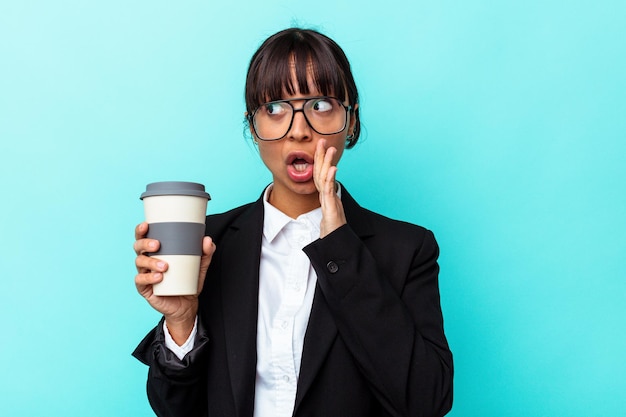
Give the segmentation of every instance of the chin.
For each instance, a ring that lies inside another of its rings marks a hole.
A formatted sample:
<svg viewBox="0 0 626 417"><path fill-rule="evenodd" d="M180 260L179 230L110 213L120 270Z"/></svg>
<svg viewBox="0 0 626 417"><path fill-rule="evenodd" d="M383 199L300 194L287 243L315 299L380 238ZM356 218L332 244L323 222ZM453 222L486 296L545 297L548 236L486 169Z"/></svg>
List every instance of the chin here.
<svg viewBox="0 0 626 417"><path fill-rule="evenodd" d="M312 179L311 181L303 183L293 183L292 187L291 187L296 193L304 195L308 195L312 194L317 193L317 189Z"/></svg>
<svg viewBox="0 0 626 417"><path fill-rule="evenodd" d="M305 195L313 194L314 193L318 193L313 179L303 182L299 182L289 179L283 183L283 187L285 187L292 192L296 194Z"/></svg>

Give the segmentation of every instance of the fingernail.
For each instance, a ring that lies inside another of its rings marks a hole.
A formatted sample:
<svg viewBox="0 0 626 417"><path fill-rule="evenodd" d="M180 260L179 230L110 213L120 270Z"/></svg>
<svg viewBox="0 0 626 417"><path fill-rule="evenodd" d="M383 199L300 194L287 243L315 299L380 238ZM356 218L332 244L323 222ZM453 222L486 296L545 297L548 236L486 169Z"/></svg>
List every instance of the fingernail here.
<svg viewBox="0 0 626 417"><path fill-rule="evenodd" d="M156 280L160 279L162 275L160 272L155 272L157 273L153 273L153 278Z"/></svg>
<svg viewBox="0 0 626 417"><path fill-rule="evenodd" d="M157 266L160 270L163 270L165 267L165 263L163 262L159 262L158 261Z"/></svg>
<svg viewBox="0 0 626 417"><path fill-rule="evenodd" d="M156 242L153 241L149 243L149 247L152 249L156 248L157 245Z"/></svg>

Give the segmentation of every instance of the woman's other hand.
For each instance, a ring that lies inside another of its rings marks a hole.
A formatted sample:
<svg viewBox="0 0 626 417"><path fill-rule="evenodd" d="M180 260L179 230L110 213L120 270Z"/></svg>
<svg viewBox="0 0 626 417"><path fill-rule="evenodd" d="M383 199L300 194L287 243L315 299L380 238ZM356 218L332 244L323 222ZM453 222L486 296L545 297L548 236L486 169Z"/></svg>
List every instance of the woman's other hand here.
<svg viewBox="0 0 626 417"><path fill-rule="evenodd" d="M335 183L335 178L337 170L336 162L337 149L334 147L325 148L327 143L324 138L318 141L314 158L314 179L316 187L319 193L320 202L322 210L322 220L320 226L320 238L323 238L335 230L347 223L341 200L337 194L337 187Z"/></svg>

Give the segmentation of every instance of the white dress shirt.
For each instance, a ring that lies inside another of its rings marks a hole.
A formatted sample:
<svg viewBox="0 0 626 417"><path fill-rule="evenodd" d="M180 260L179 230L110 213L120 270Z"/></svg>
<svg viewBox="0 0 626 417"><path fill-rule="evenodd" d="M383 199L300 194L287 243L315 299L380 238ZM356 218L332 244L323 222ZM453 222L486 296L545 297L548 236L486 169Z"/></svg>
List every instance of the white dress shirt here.
<svg viewBox="0 0 626 417"><path fill-rule="evenodd" d="M257 337L257 358L254 417L288 417L292 415L294 406L304 339L314 296L317 277L306 254L302 251L303 247L319 238L322 215L321 207L293 219L278 210L268 202L272 187L271 184L264 193L264 219L259 278ZM165 345L181 359L192 349L197 330L195 325L192 333L182 346L176 345L165 326Z"/></svg>

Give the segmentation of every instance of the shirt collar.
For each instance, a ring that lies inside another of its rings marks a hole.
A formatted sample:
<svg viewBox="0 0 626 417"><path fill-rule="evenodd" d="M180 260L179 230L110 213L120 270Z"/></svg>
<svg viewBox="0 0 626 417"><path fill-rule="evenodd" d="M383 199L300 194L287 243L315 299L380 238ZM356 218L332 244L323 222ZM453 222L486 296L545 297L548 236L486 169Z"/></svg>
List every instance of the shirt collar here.
<svg viewBox="0 0 626 417"><path fill-rule="evenodd" d="M300 215L297 219L293 219L285 214L269 203L269 197L274 184L270 184L265 190L263 195L264 213L264 218L263 233L265 238L271 243L284 228L288 224L293 221L307 222L313 230L319 233L319 229L322 218L322 214L321 207L315 209L309 212ZM338 182L338 195L341 199L341 187Z"/></svg>

